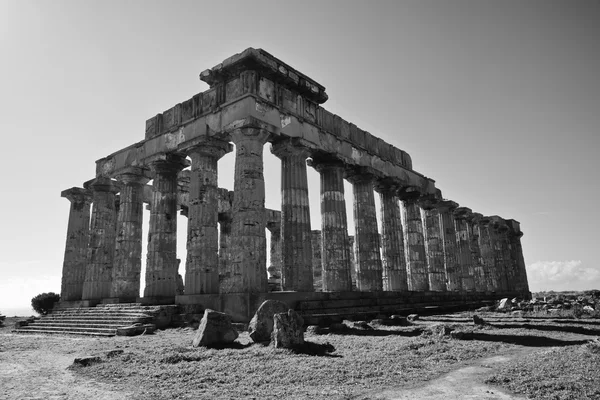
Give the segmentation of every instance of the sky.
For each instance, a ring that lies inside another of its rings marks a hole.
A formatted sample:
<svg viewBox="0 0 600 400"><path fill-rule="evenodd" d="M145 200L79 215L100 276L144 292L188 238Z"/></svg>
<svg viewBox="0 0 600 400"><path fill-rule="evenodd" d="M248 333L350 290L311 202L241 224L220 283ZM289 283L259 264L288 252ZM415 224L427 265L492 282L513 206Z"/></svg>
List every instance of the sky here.
<svg viewBox="0 0 600 400"><path fill-rule="evenodd" d="M522 240L531 291L600 289L600 266L596 254L600 216L598 209L600 157L600 2L593 0L516 0L274 1L64 1L0 0L0 131L4 153L0 158L2 227L0 231L0 313L28 311L31 298L42 292L59 291L70 202L60 197L60 192L95 177L95 161L144 138L145 120L208 88L198 77L200 72L247 48L262 48L326 87L329 98L323 107L412 155L413 169L435 180L444 197L483 214L518 220L524 233ZM280 209L279 162L265 146L266 207ZM312 229L320 229L318 174L309 167L309 180ZM219 162L219 186L232 189L234 156L230 153ZM185 217L179 218L178 257L185 259ZM346 185L350 230L352 230L351 185ZM144 232L146 236L148 218L145 214Z"/></svg>

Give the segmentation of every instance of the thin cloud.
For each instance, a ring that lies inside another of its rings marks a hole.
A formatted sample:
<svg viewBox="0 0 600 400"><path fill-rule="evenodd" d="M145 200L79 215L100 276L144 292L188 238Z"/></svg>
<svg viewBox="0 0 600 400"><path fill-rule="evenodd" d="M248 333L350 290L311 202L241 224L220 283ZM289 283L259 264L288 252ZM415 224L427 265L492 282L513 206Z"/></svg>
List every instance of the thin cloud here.
<svg viewBox="0 0 600 400"><path fill-rule="evenodd" d="M527 271L529 284L531 291L550 290L584 290L600 288L600 269L583 265L582 260L569 260L565 261L538 261L527 266Z"/></svg>

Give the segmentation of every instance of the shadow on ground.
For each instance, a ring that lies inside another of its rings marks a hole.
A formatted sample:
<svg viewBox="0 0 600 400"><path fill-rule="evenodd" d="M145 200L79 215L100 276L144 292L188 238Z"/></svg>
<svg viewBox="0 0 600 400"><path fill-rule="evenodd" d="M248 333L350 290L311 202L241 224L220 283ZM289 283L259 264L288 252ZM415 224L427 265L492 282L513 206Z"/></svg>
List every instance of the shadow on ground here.
<svg viewBox="0 0 600 400"><path fill-rule="evenodd" d="M546 347L580 345L590 342L587 340L563 340L550 338L542 336L521 335L505 335L474 332L471 336L472 340L477 340L495 342L501 342L531 347Z"/></svg>

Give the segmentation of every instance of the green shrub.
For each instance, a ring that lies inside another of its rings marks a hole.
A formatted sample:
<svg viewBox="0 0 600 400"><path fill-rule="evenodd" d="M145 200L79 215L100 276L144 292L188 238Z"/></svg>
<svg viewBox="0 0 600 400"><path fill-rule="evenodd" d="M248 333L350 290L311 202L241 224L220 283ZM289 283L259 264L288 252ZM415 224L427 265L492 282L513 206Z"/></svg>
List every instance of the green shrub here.
<svg viewBox="0 0 600 400"><path fill-rule="evenodd" d="M45 315L52 310L54 304L60 300L60 295L52 292L42 293L34 297L31 301L31 305L34 311L35 311L41 315Z"/></svg>

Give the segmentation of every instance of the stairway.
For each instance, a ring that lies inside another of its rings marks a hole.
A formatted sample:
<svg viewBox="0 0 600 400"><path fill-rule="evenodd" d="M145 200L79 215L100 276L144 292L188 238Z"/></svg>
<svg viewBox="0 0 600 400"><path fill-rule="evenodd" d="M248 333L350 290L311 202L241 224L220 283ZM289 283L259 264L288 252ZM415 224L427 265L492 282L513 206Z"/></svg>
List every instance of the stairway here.
<svg viewBox="0 0 600 400"><path fill-rule="evenodd" d="M59 309L29 324L15 328L14 332L19 333L84 335L91 336L110 336L121 335L130 336L143 333L151 333L157 328L153 323L154 319L161 311L161 306L144 306L138 303L130 303L126 304L102 304L95 307L83 308L73 308Z"/></svg>

